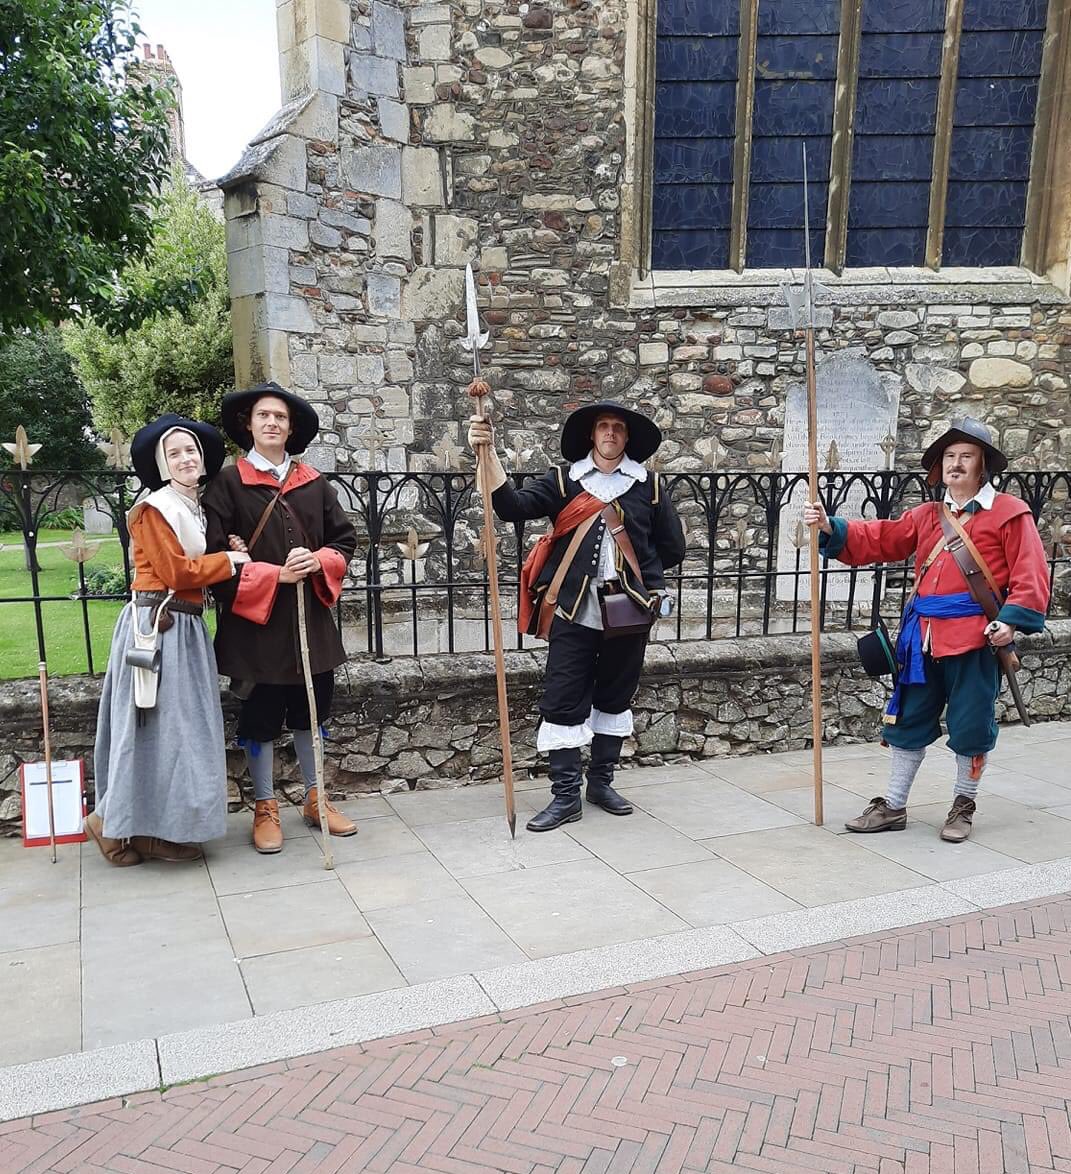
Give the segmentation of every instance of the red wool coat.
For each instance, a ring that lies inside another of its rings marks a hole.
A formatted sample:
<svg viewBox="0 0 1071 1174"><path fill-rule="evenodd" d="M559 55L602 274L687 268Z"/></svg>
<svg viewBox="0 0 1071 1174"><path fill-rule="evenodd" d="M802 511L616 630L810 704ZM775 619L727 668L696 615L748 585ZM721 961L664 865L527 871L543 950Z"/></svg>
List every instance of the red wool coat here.
<svg viewBox="0 0 1071 1174"><path fill-rule="evenodd" d="M1041 539L1027 503L1011 495L997 492L992 507L958 518L1007 596L998 618L1025 631L1041 629L1049 601L1049 568ZM942 534L940 522L941 503L927 502L908 511L896 520L848 521L844 548L829 554L849 566L901 561L914 554L916 567L921 567ZM954 618L922 618L924 644L935 658L955 655L985 646L984 630L989 622L985 615ZM919 597L967 592L966 582L952 555L943 549L922 577Z"/></svg>

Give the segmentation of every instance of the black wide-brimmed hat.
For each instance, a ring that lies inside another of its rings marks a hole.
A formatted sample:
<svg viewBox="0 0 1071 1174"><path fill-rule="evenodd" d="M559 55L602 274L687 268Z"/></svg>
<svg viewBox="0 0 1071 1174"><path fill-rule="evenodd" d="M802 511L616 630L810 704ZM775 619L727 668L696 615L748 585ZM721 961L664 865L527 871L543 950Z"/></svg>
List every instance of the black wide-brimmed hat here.
<svg viewBox="0 0 1071 1174"><path fill-rule="evenodd" d="M1002 472L1008 466L1008 459L994 444L989 429L979 420L968 417L951 420L950 428L928 447L922 457L922 466L928 472L927 480L930 485L937 485L941 478L941 459L945 448L956 443L968 443L980 446L984 451L986 471L990 474Z"/></svg>
<svg viewBox="0 0 1071 1174"><path fill-rule="evenodd" d="M175 429L187 432L194 436L200 447L204 463L203 479L211 478L221 469L226 453L224 442L217 429L210 425L168 412L138 430L131 441L130 450L132 463L143 484L153 490L160 489L169 478L165 477L159 467L157 459L157 447L161 439Z"/></svg>
<svg viewBox="0 0 1071 1174"><path fill-rule="evenodd" d="M233 441L247 452L253 448L253 438L245 421L240 418L251 412L256 402L267 396L273 396L283 401L290 410L291 434L286 441L285 448L288 453L295 455L304 452L319 431L319 418L314 408L303 398L288 391L274 382L266 382L249 389L225 394L222 402L221 417L224 430Z"/></svg>
<svg viewBox="0 0 1071 1174"><path fill-rule="evenodd" d="M876 678L892 674L894 687L898 677L898 668L895 651L895 646L884 620L879 616L873 630L857 640L857 648L861 663L868 675Z"/></svg>
<svg viewBox="0 0 1071 1174"><path fill-rule="evenodd" d="M591 433L598 416L602 414L614 414L623 418L627 424L629 436L625 451L628 456L638 462L643 462L655 453L662 441L662 433L652 421L638 412L613 401L602 401L577 409L568 417L563 428L561 440L561 450L564 457L571 462L583 459L592 449Z"/></svg>

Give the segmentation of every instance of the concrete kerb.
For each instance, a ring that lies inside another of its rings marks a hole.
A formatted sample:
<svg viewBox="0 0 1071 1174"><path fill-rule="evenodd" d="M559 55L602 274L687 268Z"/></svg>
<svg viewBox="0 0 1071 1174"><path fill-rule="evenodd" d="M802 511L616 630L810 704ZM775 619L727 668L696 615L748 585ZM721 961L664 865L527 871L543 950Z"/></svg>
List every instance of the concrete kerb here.
<svg viewBox="0 0 1071 1174"><path fill-rule="evenodd" d="M877 932L958 917L983 910L1060 895L1071 889L1071 856L1052 861L856 900L567 954L398 989L366 995L0 1069L0 1122L159 1088L318 1052L624 985L665 978Z"/></svg>

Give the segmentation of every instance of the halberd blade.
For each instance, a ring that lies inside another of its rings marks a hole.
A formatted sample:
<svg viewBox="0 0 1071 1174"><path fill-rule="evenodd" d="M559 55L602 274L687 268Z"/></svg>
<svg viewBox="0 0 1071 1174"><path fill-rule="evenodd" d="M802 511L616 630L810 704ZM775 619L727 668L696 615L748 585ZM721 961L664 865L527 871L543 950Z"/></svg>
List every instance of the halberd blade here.
<svg viewBox="0 0 1071 1174"><path fill-rule="evenodd" d="M466 350L475 351L486 346L489 340L489 332L481 333L473 271L470 262L466 267L466 335L462 342Z"/></svg>

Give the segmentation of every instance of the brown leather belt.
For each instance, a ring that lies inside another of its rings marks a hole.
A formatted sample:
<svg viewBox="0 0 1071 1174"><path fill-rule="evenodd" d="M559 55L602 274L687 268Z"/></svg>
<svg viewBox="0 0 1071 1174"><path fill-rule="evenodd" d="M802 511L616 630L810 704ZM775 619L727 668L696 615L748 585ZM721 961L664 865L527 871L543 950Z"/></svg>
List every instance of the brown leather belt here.
<svg viewBox="0 0 1071 1174"><path fill-rule="evenodd" d="M154 608L158 607L166 598L166 592L138 592L134 597L133 601L137 607ZM174 597L173 596L167 606L168 611L190 614L198 616L203 615L203 606Z"/></svg>

